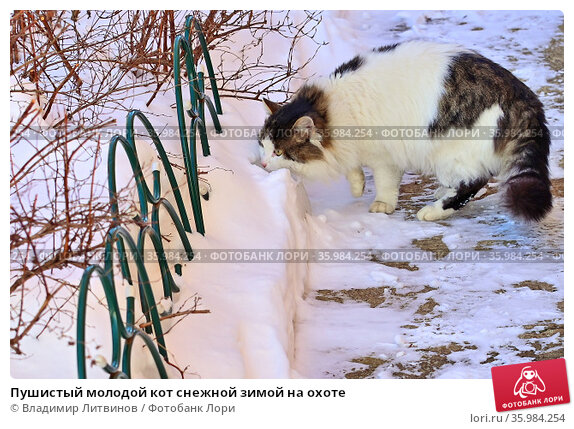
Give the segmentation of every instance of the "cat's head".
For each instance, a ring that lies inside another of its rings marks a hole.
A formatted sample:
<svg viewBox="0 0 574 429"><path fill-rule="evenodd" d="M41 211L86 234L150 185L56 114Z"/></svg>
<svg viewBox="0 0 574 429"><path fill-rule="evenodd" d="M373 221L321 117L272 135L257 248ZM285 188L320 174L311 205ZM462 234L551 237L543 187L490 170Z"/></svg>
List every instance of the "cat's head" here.
<svg viewBox="0 0 574 429"><path fill-rule="evenodd" d="M282 168L287 168L296 173L307 176L315 176L317 171L321 169L326 160L325 146L328 142L325 136L326 119L314 101L300 92L288 104L280 105L271 101L264 99L264 103L269 114L260 132L259 137L261 164L268 172Z"/></svg>

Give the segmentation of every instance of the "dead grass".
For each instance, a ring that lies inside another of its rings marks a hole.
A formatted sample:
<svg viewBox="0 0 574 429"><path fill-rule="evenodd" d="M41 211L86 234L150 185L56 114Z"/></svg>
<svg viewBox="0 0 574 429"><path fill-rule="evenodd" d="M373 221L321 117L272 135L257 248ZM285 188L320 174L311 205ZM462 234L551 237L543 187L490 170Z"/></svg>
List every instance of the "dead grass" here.
<svg viewBox="0 0 574 429"><path fill-rule="evenodd" d="M436 259L440 259L446 256L450 253L450 250L443 240L443 235L437 235L432 237L421 239L416 239L412 240L412 244L416 247L424 251L432 252Z"/></svg>
<svg viewBox="0 0 574 429"><path fill-rule="evenodd" d="M399 370L393 373L396 378L409 379L424 379L431 378L435 372L446 365L454 363L447 357L452 353L470 349L473 350L477 349L475 345L452 343L445 345L421 349L418 350L423 353L421 357L417 362L405 364L399 362L394 365Z"/></svg>
<svg viewBox="0 0 574 429"><path fill-rule="evenodd" d="M347 373L343 376L348 379L365 379L371 377L377 368L382 365L387 363L389 361L378 358L368 356L364 357L355 358L350 361L367 367L362 369L352 368L350 372Z"/></svg>
<svg viewBox="0 0 574 429"><path fill-rule="evenodd" d="M433 200L435 191L439 188L438 182L433 178L425 176L417 176L412 180L400 185L398 205L399 210L405 213L406 219L416 219L416 213L426 204Z"/></svg>
<svg viewBox="0 0 574 429"><path fill-rule="evenodd" d="M396 262L391 260L390 262L384 261L378 258L376 254L372 254L369 261L393 268L401 269L409 271L418 271L419 267L410 263L411 262L401 261Z"/></svg>
<svg viewBox="0 0 574 429"><path fill-rule="evenodd" d="M430 313L434 310L435 307L439 305L433 298L428 298L425 302L425 303L420 306L419 307L415 313L416 314L422 315L426 315Z"/></svg>
<svg viewBox="0 0 574 429"><path fill-rule="evenodd" d="M551 182L552 186L551 191L553 196L559 198L564 198L564 178L554 178L556 179L551 179Z"/></svg>
<svg viewBox="0 0 574 429"><path fill-rule="evenodd" d="M540 281L530 280L526 280L512 285L516 288L526 287L532 290L538 290L550 292L556 292L557 290L555 286L549 283Z"/></svg>
<svg viewBox="0 0 574 429"><path fill-rule="evenodd" d="M489 239L485 240L479 240L475 246L473 250L482 251L488 251L492 250L496 248L517 248L521 245L515 240L493 239Z"/></svg>

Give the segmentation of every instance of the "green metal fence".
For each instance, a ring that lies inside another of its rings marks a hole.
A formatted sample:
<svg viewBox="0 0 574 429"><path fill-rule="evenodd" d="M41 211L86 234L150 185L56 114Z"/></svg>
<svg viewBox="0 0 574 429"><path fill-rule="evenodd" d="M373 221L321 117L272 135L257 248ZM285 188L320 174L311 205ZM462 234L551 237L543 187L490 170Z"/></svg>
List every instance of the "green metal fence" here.
<svg viewBox="0 0 574 429"><path fill-rule="evenodd" d="M110 139L108 157L108 183L113 225L106 238L103 265L91 265L85 270L80 283L77 316L77 365L79 378L86 378L86 343L85 332L87 304L91 280L95 275L99 278L105 294L111 323L112 353L110 360L101 356L96 359L99 366L113 378L130 378L132 347L136 338L142 339L152 356L160 378L168 378L164 363L169 361L159 311L144 263L143 253L147 243L151 242L161 274L163 298L172 300L172 294L179 291L166 259L160 227L160 208L164 216L166 212L174 224L188 260L193 260L193 252L187 234L192 232L187 208L182 197L182 190L189 195L196 233L205 234L198 180L196 148L196 135L199 134L203 156L208 156L210 152L205 123L205 107L206 105L217 132L222 132L218 116L222 111L213 68L208 49L199 21L191 16L187 16L184 34L175 38L173 47L175 92L179 132L187 185L180 187L161 141L150 122L142 112L135 110L128 112L126 123L126 136L116 135ZM116 182L116 152L120 147L127 156L135 181L139 206L140 231L134 238L122 224L119 216L118 197ZM143 174L136 150L134 124L136 120L142 124L151 139L160 159L177 207L162 197L159 169L153 171L153 189L149 189ZM205 93L204 74L196 71L191 45L193 34L200 43L211 86L213 100ZM120 308L112 266L116 260L120 260L121 276L128 283L124 316ZM143 331L135 325L136 284L139 292L139 304L147 322ZM190 108L184 110L183 89L186 84L189 91ZM133 261L137 272L131 273L128 259ZM181 265L176 264L173 268L176 274L181 274ZM182 82L182 62L185 67L186 77Z"/></svg>

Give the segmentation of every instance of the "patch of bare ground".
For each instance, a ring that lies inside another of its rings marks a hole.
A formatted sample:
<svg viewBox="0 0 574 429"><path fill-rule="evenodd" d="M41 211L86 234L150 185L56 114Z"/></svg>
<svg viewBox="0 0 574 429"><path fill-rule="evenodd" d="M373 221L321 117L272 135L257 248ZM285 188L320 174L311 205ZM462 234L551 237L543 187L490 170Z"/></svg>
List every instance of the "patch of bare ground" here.
<svg viewBox="0 0 574 429"><path fill-rule="evenodd" d="M553 336L557 334L561 337L565 336L564 335L564 324L558 324L553 321L543 321L533 324L528 324L523 326L526 330L526 332L519 335L519 338L526 339L535 339L548 338Z"/></svg>
<svg viewBox="0 0 574 429"><path fill-rule="evenodd" d="M455 363L447 357L454 352L459 352L465 350L474 350L478 347L466 343L462 344L452 342L446 345L444 345L417 350L422 352L422 357L415 362L404 363L400 362L396 362L393 367L398 370L393 372L393 377L404 379L422 379L431 378L436 371L447 365Z"/></svg>
<svg viewBox="0 0 574 429"><path fill-rule="evenodd" d="M434 178L426 176L416 176L414 180L410 180L400 185L398 205L399 210L405 213L405 217L409 220L416 219L416 214L424 205L429 203L433 200L435 191L439 188L439 184Z"/></svg>
<svg viewBox="0 0 574 429"><path fill-rule="evenodd" d="M418 271L419 267L410 263L406 261L387 261L381 260L379 256L375 253L371 253L369 261L393 268L401 269L409 271Z"/></svg>
<svg viewBox="0 0 574 429"><path fill-rule="evenodd" d="M369 260L372 262L386 266L386 267L397 268L400 270L414 271L418 271L419 267L410 263L406 261L385 261L381 259L379 255L375 252L370 254Z"/></svg>
<svg viewBox="0 0 574 429"><path fill-rule="evenodd" d="M512 285L516 288L526 287L532 290L540 290L550 292L556 292L557 290L555 286L549 283L541 281L530 280L526 280Z"/></svg>
<svg viewBox="0 0 574 429"><path fill-rule="evenodd" d="M412 244L416 247L424 251L431 252L436 259L440 259L444 257L450 253L450 250L443 240L443 235L438 235L422 239L416 239L412 240Z"/></svg>
<svg viewBox="0 0 574 429"><path fill-rule="evenodd" d="M553 38L543 52L545 61L551 69L558 72L562 72L564 69L564 48L563 25L558 28L562 28L562 33Z"/></svg>
<svg viewBox="0 0 574 429"><path fill-rule="evenodd" d="M422 294L425 294L436 289L425 285L421 289L413 290L406 292L398 292L396 287L387 286L363 288L355 288L340 290L332 290L324 289L316 291L315 299L322 301L328 301L341 304L351 301L368 304L372 308L382 307L384 303L386 306L395 305L402 309L406 308ZM407 288L400 288L402 290Z"/></svg>
<svg viewBox="0 0 574 429"><path fill-rule="evenodd" d="M389 359L384 359L376 357L370 356L359 357L351 360L352 363L360 364L362 367L353 367L343 376L348 379L356 379L373 378L375 371L381 366L392 371L393 377L403 379L424 379L431 378L436 371L447 365L455 363L447 357L454 352L459 352L465 350L475 350L477 347L468 343L460 344L452 342L448 344L421 349L417 350L422 353L420 358L415 362L393 362Z"/></svg>
<svg viewBox="0 0 574 429"><path fill-rule="evenodd" d="M437 305L440 305L432 298L428 298L422 305L421 304L415 313L415 314L424 315L426 315L432 312Z"/></svg>
<svg viewBox="0 0 574 429"><path fill-rule="evenodd" d="M388 365L389 361L374 357L368 356L356 358L351 360L351 362L362 365L362 368L352 367L349 372L345 373L344 377L348 379L364 379L369 378L373 375L377 368L387 363Z"/></svg>
<svg viewBox="0 0 574 429"><path fill-rule="evenodd" d="M316 290L315 300L324 301L340 303L340 304L344 303L344 301L343 297L339 295L339 291L330 290L326 289Z"/></svg>
<svg viewBox="0 0 574 429"><path fill-rule="evenodd" d="M409 262L403 262L405 261L398 262L394 262L390 261L392 262L377 262L388 267L402 269L410 271L418 271L419 267L415 265L413 265Z"/></svg>
<svg viewBox="0 0 574 429"><path fill-rule="evenodd" d="M564 196L564 178L554 178L556 179L551 179L551 186L552 184L551 190L552 194L554 197L563 198Z"/></svg>
<svg viewBox="0 0 574 429"><path fill-rule="evenodd" d="M558 33L550 42L542 52L544 61L555 74L547 79L547 85L544 85L537 90L538 95L546 97L546 104L550 107L556 108L562 112L564 111L564 33L564 29L563 24L558 27Z"/></svg>
<svg viewBox="0 0 574 429"><path fill-rule="evenodd" d="M518 337L527 340L527 342L534 350L517 351L517 356L535 361L560 358L564 357L564 346L563 342L564 334L564 325L550 320L546 320L533 324L528 324L523 326L526 331ZM548 338L554 338L554 341L548 342Z"/></svg>
<svg viewBox="0 0 574 429"><path fill-rule="evenodd" d="M496 248L517 248L521 245L515 240L493 239L486 240L479 240L475 246L473 250L482 251L488 251L492 250Z"/></svg>
<svg viewBox="0 0 574 429"><path fill-rule="evenodd" d="M372 288L358 289L351 289L342 291L345 296L352 301L368 303L371 308L375 308L378 307L386 301L385 293L389 293L392 288L384 287L370 287Z"/></svg>
<svg viewBox="0 0 574 429"><path fill-rule="evenodd" d="M492 351L487 354L488 357L485 360L480 362L480 364L485 365L495 362L497 357L499 356L499 352L493 351Z"/></svg>

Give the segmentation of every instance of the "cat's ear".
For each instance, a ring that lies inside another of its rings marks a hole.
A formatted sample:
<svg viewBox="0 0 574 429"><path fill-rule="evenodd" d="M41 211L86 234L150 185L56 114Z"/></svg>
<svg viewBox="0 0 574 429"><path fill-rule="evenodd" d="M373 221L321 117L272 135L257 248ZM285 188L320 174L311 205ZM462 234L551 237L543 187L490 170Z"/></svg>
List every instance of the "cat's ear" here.
<svg viewBox="0 0 574 429"><path fill-rule="evenodd" d="M268 115L271 115L281 107L281 105L265 98L263 98L263 103L265 107L265 109Z"/></svg>
<svg viewBox="0 0 574 429"><path fill-rule="evenodd" d="M292 130L294 135L297 140L302 141L309 139L312 135L315 129L315 125L313 119L308 116L302 116L293 124Z"/></svg>

